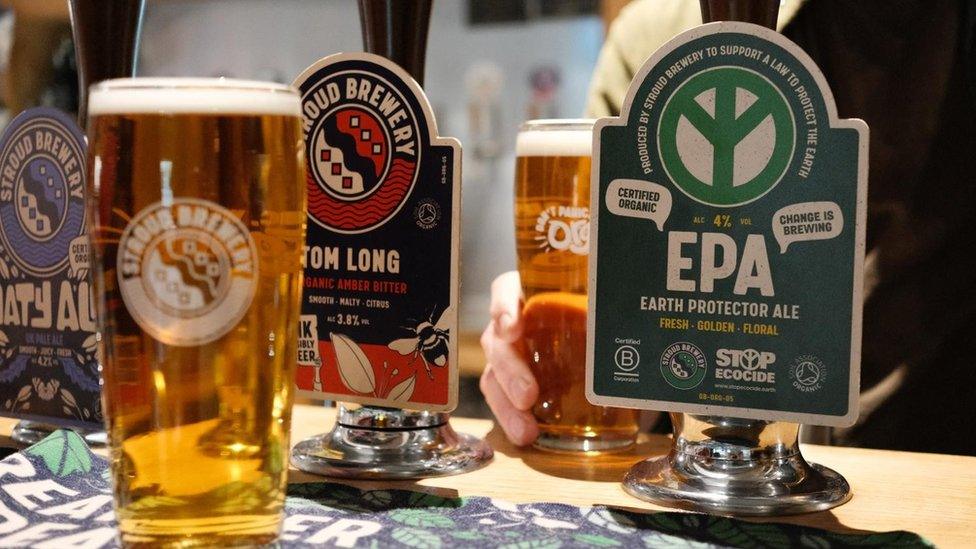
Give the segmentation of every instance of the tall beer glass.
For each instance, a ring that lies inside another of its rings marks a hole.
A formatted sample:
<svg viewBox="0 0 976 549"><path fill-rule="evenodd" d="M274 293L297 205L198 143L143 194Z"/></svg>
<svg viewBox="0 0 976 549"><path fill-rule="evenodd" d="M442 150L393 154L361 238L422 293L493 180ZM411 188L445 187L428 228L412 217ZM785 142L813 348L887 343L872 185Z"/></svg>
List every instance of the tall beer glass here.
<svg viewBox="0 0 976 549"><path fill-rule="evenodd" d="M305 228L305 178L298 94L291 88L274 84L216 79L121 79L102 82L91 89L89 107L89 169L94 188L96 279L103 352L103 401L110 446L116 509L123 542L159 545L202 546L267 543L279 533L285 490L301 279L301 257Z"/></svg>
<svg viewBox="0 0 976 549"><path fill-rule="evenodd" d="M518 264L525 300L523 314L525 322L524 341L526 356L540 386L540 396L532 411L540 424L540 435L535 444L544 449L574 451L602 451L623 448L633 444L638 430L638 411L595 406L588 403L585 396L585 371L589 220L592 120L538 120L524 123L517 138L516 151L515 217Z"/></svg>

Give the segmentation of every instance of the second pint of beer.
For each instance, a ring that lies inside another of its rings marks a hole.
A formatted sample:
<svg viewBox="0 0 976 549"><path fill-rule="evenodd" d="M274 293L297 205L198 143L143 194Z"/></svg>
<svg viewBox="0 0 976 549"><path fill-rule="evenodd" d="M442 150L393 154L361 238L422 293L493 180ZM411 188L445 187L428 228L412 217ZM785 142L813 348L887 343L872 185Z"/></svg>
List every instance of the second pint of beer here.
<svg viewBox="0 0 976 549"><path fill-rule="evenodd" d="M541 431L535 445L547 449L573 451L603 451L627 447L634 442L638 429L638 411L595 406L588 403L585 396L585 368L591 148L593 122L589 120L538 120L525 123L517 138L516 152L515 217L518 264L525 300L523 315L525 324L524 341L527 360L540 386L539 398L533 409Z"/></svg>
<svg viewBox="0 0 976 549"><path fill-rule="evenodd" d="M103 338L103 396L111 456L117 518L124 544L205 546L271 543L280 530L286 482L305 221L305 190L298 94L286 86L238 81L182 79L127 79L106 81L91 88L89 171L95 197L96 292Z"/></svg>

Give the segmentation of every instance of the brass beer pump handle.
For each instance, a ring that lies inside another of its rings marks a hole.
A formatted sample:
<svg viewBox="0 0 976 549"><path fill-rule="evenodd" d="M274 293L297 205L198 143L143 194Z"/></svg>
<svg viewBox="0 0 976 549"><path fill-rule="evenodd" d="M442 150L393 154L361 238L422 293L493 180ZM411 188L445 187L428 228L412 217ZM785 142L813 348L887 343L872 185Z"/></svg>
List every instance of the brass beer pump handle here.
<svg viewBox="0 0 976 549"><path fill-rule="evenodd" d="M780 0L700 0L702 19L703 23L708 23L720 21L733 21L751 23L764 26L775 31L780 4Z"/></svg>

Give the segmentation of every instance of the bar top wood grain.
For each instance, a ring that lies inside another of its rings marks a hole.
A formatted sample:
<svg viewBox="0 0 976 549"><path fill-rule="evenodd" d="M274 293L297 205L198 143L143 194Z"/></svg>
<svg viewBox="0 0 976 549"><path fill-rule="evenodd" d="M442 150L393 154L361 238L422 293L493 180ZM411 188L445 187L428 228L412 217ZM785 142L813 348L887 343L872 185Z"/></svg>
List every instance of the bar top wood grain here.
<svg viewBox="0 0 976 549"><path fill-rule="evenodd" d="M831 467L844 475L851 484L854 498L846 504L826 512L758 520L799 524L847 533L908 530L919 534L940 547L976 547L976 457L916 453L808 445L802 446L806 459ZM430 492L445 496L487 496L520 503L550 501L582 506L605 505L645 511L669 510L634 499L622 490L620 481L631 465L641 459L666 453L670 438L655 435L643 436L637 446L629 452L592 457L557 454L513 447L491 421L454 417L451 422L455 430L485 437L495 450L494 460L486 467L466 474L413 481L347 481L327 479L292 469L289 481L293 483L331 481L342 482L366 489L395 488ZM334 409L308 405L296 405L293 415L292 443L331 429L335 416ZM7 436L16 421L0 417L0 433Z"/></svg>

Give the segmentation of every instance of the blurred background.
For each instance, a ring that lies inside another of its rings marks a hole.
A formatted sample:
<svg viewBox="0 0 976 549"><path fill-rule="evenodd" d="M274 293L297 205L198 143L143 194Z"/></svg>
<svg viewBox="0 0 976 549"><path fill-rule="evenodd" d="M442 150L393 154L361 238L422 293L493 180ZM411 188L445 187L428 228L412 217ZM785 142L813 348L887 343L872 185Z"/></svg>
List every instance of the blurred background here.
<svg viewBox="0 0 976 549"><path fill-rule="evenodd" d="M485 363L477 339L487 320L488 288L496 274L515 268L512 198L515 135L522 121L534 118L579 117L583 111L589 82L607 26L628 0L440 0L434 4L429 38L425 88L442 134L459 138L463 145L463 190L461 340L462 393L460 415L487 414L476 381ZM302 70L323 56L343 51L363 51L357 3L352 0L147 0L137 72L138 76L213 76L291 82ZM38 105L54 106L73 113L77 108L77 75L65 0L4 0L0 2L0 129L21 110Z"/></svg>

